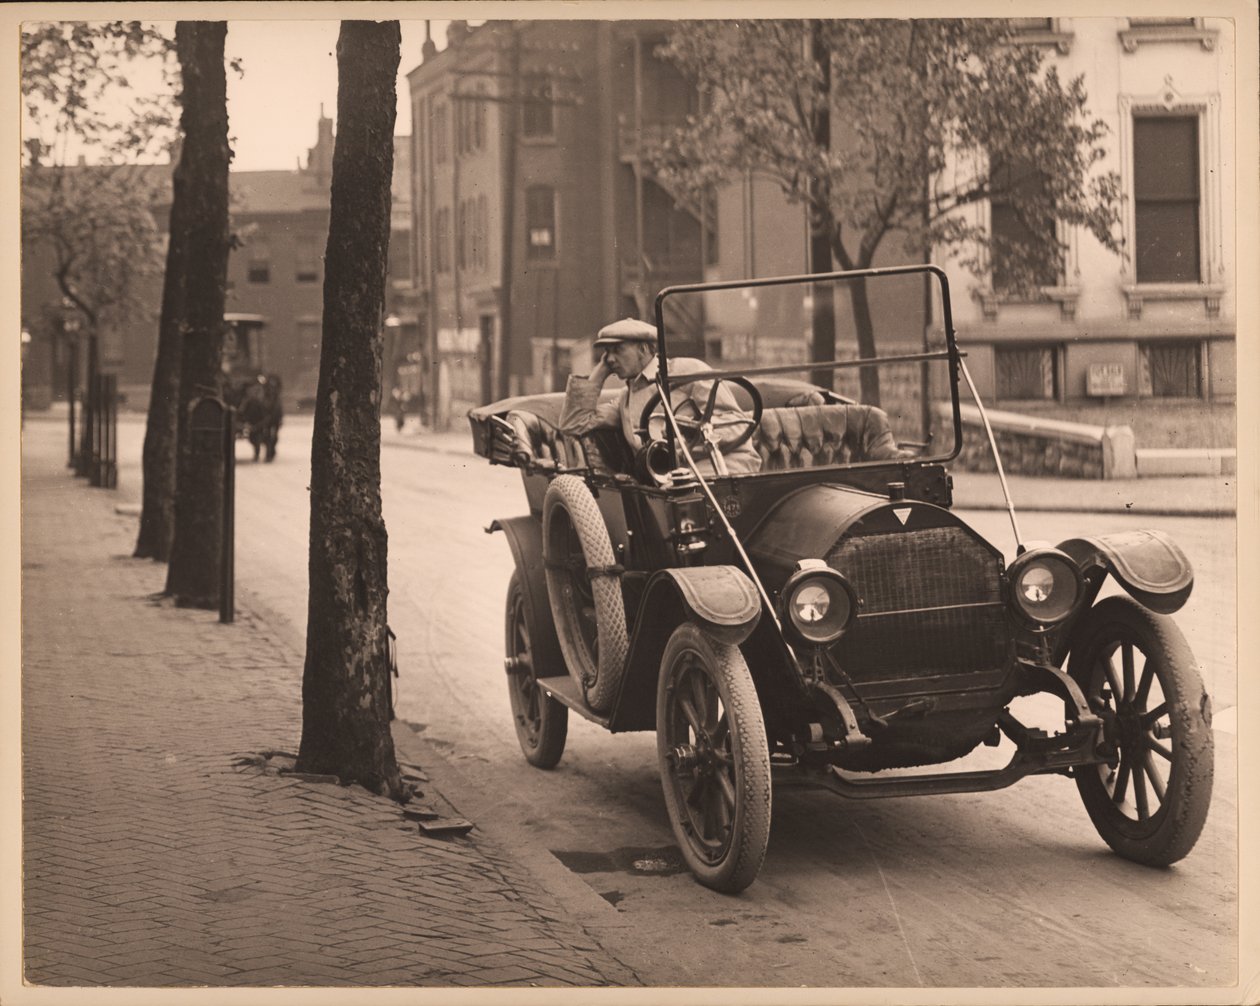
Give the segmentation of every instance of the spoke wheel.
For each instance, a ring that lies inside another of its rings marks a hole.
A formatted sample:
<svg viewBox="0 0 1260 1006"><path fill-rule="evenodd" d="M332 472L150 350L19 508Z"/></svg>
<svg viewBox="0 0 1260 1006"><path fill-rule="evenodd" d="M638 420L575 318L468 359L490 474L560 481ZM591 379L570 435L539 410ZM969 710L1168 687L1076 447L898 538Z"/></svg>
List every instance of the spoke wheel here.
<svg viewBox="0 0 1260 1006"><path fill-rule="evenodd" d="M749 670L737 647L719 643L696 626L685 622L672 633L662 660L657 699L657 732L658 754L664 796L673 832L689 868L701 884L725 893L738 893L754 881L762 865L768 843L771 811L771 784L769 754L760 706Z"/></svg>
<svg viewBox="0 0 1260 1006"><path fill-rule="evenodd" d="M567 737L568 709L537 685L530 623L519 572L514 572L509 585L506 607L505 632L506 665L511 709L519 743L527 761L536 767L550 769L560 761Z"/></svg>
<svg viewBox="0 0 1260 1006"><path fill-rule="evenodd" d="M1090 708L1103 719L1110 758L1105 763L1080 767L1075 776L1085 807L1102 838L1121 856L1147 865L1166 866L1182 858L1193 848L1205 823L1213 783L1213 744L1210 703L1189 647L1172 619L1148 611L1128 597L1105 598L1085 615L1072 646L1069 670L1087 698Z"/></svg>

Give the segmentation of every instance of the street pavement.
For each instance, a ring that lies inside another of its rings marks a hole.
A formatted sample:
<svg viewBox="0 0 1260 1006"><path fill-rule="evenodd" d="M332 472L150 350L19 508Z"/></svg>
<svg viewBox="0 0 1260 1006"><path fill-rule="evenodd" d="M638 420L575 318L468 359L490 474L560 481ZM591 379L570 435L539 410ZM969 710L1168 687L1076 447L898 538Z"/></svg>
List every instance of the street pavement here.
<svg viewBox="0 0 1260 1006"><path fill-rule="evenodd" d="M130 557L136 526L134 515L116 513L116 496L72 477L66 469L63 425L32 421L24 432L22 486L24 980L36 986L531 986L634 985L638 978L601 948L513 858L474 829L467 838L428 838L388 798L283 771L300 740L302 654L247 609L226 626L211 612L176 609L160 598L166 566ZM424 792L421 802L449 816L459 811L413 766Z"/></svg>
<svg viewBox="0 0 1260 1006"><path fill-rule="evenodd" d="M427 766L446 792L425 781L423 802L479 821L469 838L440 842L423 837L394 804L361 791L274 772L285 752L295 752L300 730L300 625L280 624L269 606L241 611L234 626L219 626L213 613L175 610L153 597L163 586L165 567L130 559L136 517L114 511L119 494L91 489L65 472L65 417L29 417L24 447L23 606L27 981L47 985L546 985L637 984L647 972L642 959L623 953L626 935L592 914L495 821L493 811L447 764ZM1117 495L1080 481L1011 479L1020 510L1065 509L1208 514L1233 503L1231 479L1137 480L1134 493ZM462 427L440 434L385 424L385 443L468 457L470 438ZM957 501L1001 503L996 477L955 473ZM395 730L402 751L418 750L402 730ZM638 975L614 958L601 943L632 963Z"/></svg>

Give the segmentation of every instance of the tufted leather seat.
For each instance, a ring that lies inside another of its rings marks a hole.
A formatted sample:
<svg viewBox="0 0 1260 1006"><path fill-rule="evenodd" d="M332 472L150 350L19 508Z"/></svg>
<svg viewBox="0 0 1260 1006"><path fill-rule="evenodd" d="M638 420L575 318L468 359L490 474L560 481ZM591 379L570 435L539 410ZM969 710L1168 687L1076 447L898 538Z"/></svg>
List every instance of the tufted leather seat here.
<svg viewBox="0 0 1260 1006"><path fill-rule="evenodd" d="M506 420L516 436L511 451L513 459L519 466L529 462L547 468L556 467L565 468L582 466L585 462L580 446L571 439L561 435L555 425L534 413L521 410L515 410L507 413Z"/></svg>
<svg viewBox="0 0 1260 1006"><path fill-rule="evenodd" d="M910 455L896 446L887 416L880 408L858 404L829 404L765 409L754 442L762 461L762 471L790 469L879 460L896 460Z"/></svg>
<svg viewBox="0 0 1260 1006"><path fill-rule="evenodd" d="M532 465L544 468L571 468L588 467L597 472L627 472L633 461L618 429L597 429L579 438L562 434L554 424L534 413L522 410L507 412L506 420L513 432L514 439L508 450L510 462L520 467Z"/></svg>

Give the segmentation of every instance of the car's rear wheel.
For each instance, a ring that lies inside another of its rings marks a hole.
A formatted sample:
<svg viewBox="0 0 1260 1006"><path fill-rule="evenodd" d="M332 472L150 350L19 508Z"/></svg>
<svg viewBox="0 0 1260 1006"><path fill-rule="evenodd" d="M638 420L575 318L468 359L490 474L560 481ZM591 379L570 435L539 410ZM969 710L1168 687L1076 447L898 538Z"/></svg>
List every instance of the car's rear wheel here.
<svg viewBox="0 0 1260 1006"><path fill-rule="evenodd" d="M1103 718L1107 740L1114 752L1110 762L1080 767L1076 772L1076 782L1089 816L1106 844L1125 858L1150 866L1167 866L1188 854L1199 838L1207 816L1213 781L1213 744L1210 703L1188 644L1171 618L1148 611L1128 597L1116 596L1104 599L1087 612L1074 637L1068 669L1081 688L1092 710Z"/></svg>
<svg viewBox="0 0 1260 1006"><path fill-rule="evenodd" d="M534 637L519 572L515 570L509 583L506 606L505 631L506 666L511 708L518 741L526 760L538 768L551 769L560 761L567 738L568 708L549 695L537 684L538 668L535 663Z"/></svg>
<svg viewBox="0 0 1260 1006"><path fill-rule="evenodd" d="M615 558L604 519L589 489L580 477L561 474L551 481L543 500L543 548L547 588L560 647L570 673L583 690L588 705L596 712L608 711L617 695L628 649L625 609L619 578L614 573Z"/></svg>
<svg viewBox="0 0 1260 1006"><path fill-rule="evenodd" d="M771 779L769 754L762 714L752 679L738 647L718 642L693 624L683 623L671 634L662 659L657 698L657 742L662 786L672 829L687 864L701 884L723 893L737 893L753 882L760 870L768 845L771 811Z"/></svg>

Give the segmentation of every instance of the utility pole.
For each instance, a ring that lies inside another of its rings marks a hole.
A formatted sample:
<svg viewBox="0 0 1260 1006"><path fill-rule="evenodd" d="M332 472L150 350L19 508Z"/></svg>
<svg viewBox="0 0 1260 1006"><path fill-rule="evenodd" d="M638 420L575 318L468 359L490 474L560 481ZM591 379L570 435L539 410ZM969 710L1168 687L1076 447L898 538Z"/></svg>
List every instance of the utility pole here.
<svg viewBox="0 0 1260 1006"><path fill-rule="evenodd" d="M499 308L500 339L499 366L497 394L499 398L505 398L509 393L510 348L512 344L512 295L514 267L518 142L520 123L520 101L513 101L506 105L506 127L504 135L502 204L503 214ZM521 29L518 23L510 22L511 41L509 55L509 79L510 95L519 97L522 87L521 64Z"/></svg>
<svg viewBox="0 0 1260 1006"><path fill-rule="evenodd" d="M809 43L810 57L818 74L811 112L811 130L813 142L818 150L828 154L831 143L831 52L824 39L822 21L815 19L809 22ZM836 358L834 288L824 284L814 284L813 291L811 361L824 362ZM815 210L810 212L809 272L814 275L832 271L830 236L824 228L822 215ZM813 177L809 181L810 203L828 199L830 195L829 180ZM834 369L821 368L813 372L812 382L827 388L834 388Z"/></svg>

